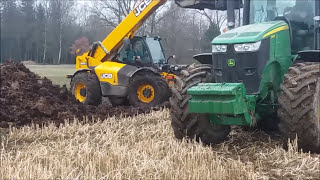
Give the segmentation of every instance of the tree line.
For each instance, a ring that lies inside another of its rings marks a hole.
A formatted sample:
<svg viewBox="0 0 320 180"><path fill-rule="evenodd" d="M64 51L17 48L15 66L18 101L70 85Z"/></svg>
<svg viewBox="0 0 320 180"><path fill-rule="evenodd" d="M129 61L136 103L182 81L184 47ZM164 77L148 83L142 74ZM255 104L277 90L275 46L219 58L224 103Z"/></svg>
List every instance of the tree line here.
<svg viewBox="0 0 320 180"><path fill-rule="evenodd" d="M1 62L10 59L18 61L31 60L38 63L49 64L70 64L75 62L75 51L78 46L83 47L80 49L89 49L92 42L103 40L126 16L136 6L136 1L130 0L104 0L86 2L63 0L52 0L48 1L32 0L6 0L0 2L1 28ZM182 9L176 6L173 1L169 2L157 10L140 28L137 35L156 36L162 37L162 42L167 55L175 54L179 63L188 63L194 54L202 52L210 52L211 48L210 41L219 34L225 20L225 14L217 11L203 11Z"/></svg>

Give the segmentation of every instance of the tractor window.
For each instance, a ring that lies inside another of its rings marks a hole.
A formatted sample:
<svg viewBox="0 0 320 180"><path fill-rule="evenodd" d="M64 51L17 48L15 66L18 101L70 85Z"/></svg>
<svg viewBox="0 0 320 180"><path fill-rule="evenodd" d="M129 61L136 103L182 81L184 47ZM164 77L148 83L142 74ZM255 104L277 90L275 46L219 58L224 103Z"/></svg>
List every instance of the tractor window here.
<svg viewBox="0 0 320 180"><path fill-rule="evenodd" d="M150 50L153 61L153 63L161 63L159 62L165 63L165 58L164 53L159 40L158 39L150 38L146 38L146 43L148 44L149 50Z"/></svg>
<svg viewBox="0 0 320 180"><path fill-rule="evenodd" d="M118 60L124 62L133 62L136 60L144 62L149 62L151 61L148 49L145 44L143 40L144 39L138 38L140 39L135 39L131 40L131 44L127 45L127 47L122 48L121 52L120 50L120 55Z"/></svg>
<svg viewBox="0 0 320 180"><path fill-rule="evenodd" d="M251 0L250 7L250 24L269 21L273 21L277 17L283 17L287 19L290 23L291 27L290 27L292 35L292 52L295 53L301 50L313 49L313 45L314 23L313 18L315 15L315 0Z"/></svg>

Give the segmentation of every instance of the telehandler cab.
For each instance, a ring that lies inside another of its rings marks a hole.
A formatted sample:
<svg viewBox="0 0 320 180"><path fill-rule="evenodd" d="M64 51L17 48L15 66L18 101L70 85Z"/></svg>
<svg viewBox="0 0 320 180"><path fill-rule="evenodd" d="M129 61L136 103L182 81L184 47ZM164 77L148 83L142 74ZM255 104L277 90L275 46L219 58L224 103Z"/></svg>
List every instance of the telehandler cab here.
<svg viewBox="0 0 320 180"><path fill-rule="evenodd" d="M288 143L288 137L292 140L298 137L298 147L305 151L320 152L320 21L320 0L225 0L220 10L227 10L229 31L212 40L212 56L194 56L202 62L210 62L211 66L207 65L191 65L186 70L182 70L177 82L172 89L172 97L170 97L172 125L176 138L181 139L185 137L202 141L207 144L215 144L224 141L231 130L230 125L253 126L259 125L265 128L279 127L284 139L284 144ZM235 9L243 7L243 26L235 28ZM195 6L201 9L220 2L222 0L214 0L187 6Z"/></svg>

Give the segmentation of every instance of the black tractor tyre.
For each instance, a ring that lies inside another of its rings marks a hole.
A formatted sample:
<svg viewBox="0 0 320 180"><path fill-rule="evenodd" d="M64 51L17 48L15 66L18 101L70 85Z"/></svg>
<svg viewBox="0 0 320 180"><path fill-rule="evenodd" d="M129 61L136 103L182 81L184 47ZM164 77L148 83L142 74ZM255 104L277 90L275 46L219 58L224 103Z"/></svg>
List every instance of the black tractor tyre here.
<svg viewBox="0 0 320 180"><path fill-rule="evenodd" d="M155 107L168 100L169 96L168 95L168 90L166 88L167 86L165 80L158 74L157 74L150 72L145 72L143 73L139 73L133 76L130 82L128 96L129 104L136 107L141 107L146 108ZM141 99L139 99L138 93L139 87L141 87L145 85L149 85L152 87L154 91L149 94L154 97L147 100L152 100L149 102L145 101L144 103Z"/></svg>
<svg viewBox="0 0 320 180"><path fill-rule="evenodd" d="M98 79L96 75L92 73L83 72L79 72L81 73L78 73L72 78L71 83L71 91L74 96L75 96L75 89L77 84L81 82L82 83L85 85L85 99L82 103L84 104L96 106L100 104L101 102L102 97L100 84Z"/></svg>
<svg viewBox="0 0 320 180"><path fill-rule="evenodd" d="M169 97L170 98L172 94L168 84L163 78L163 77L160 78L163 80L159 80L160 88L161 86L161 91L163 95L162 96L163 98L161 103L166 102L164 101L169 101Z"/></svg>
<svg viewBox="0 0 320 180"><path fill-rule="evenodd" d="M211 145L223 142L227 137L231 130L230 126L213 124L210 123L209 118L207 114L201 114L189 113L189 109L188 102L191 98L191 96L187 94L187 90L192 87L200 83L213 82L212 79L211 73L212 66L203 64L192 64L185 70L181 71L181 77L177 77L177 81L175 85L171 87L172 95L169 101L170 103L171 124L176 138L179 139L187 138L188 139L194 139L199 142L200 141L205 144Z"/></svg>
<svg viewBox="0 0 320 180"><path fill-rule="evenodd" d="M320 153L320 82L320 63L298 63L289 68L288 74L285 75L284 81L280 88L281 90L278 100L280 106L278 110L278 115L280 119L279 128L284 137L284 148L287 148L289 137L292 142L297 137L298 150L299 148L306 152Z"/></svg>

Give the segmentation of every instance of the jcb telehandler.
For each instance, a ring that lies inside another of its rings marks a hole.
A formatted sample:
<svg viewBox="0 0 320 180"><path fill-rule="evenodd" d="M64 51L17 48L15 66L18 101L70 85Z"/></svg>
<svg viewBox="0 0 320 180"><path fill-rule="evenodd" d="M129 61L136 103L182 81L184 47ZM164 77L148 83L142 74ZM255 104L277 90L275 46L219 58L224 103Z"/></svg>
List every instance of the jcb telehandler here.
<svg viewBox="0 0 320 180"><path fill-rule="evenodd" d="M72 75L67 76L71 78L71 90L75 97L81 102L92 105L96 105L100 104L102 97L108 97L113 105L120 105L128 100L131 106L149 107L157 105L167 100L171 94L167 84L174 81L176 71L178 70L178 66L170 66L166 59L160 42L160 38L138 37L134 35L143 22L159 7L167 0L143 0L138 3L136 7L102 42L97 42L93 43L91 50L76 58L76 72Z"/></svg>
<svg viewBox="0 0 320 180"><path fill-rule="evenodd" d="M298 137L298 147L305 151L320 152L320 21L320 0L225 0L222 9L227 10L229 31L212 40L212 56L195 56L203 62L210 62L211 66L205 65L189 66L186 70L182 70L181 75L176 79L181 79L172 89L172 95L170 99L171 109L172 125L176 138L181 139L185 137L202 141L207 144L219 143L225 140L229 134L231 125L251 126L260 125L266 127L278 126L285 139L285 143ZM218 0L210 1L190 1L191 4L180 4L185 7L192 6L204 8L224 1ZM235 28L235 8L243 8L243 26Z"/></svg>

